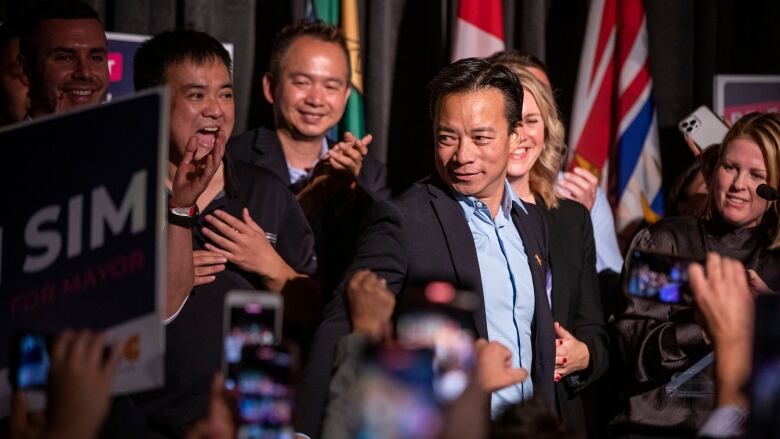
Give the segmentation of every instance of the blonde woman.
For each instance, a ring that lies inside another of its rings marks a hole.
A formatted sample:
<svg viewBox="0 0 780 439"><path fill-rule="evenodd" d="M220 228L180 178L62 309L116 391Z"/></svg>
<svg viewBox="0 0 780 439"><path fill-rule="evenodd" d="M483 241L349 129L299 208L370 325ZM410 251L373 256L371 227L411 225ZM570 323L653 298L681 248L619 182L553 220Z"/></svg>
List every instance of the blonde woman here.
<svg viewBox="0 0 780 439"><path fill-rule="evenodd" d="M555 321L556 343L555 375L557 404L561 418L572 428L584 433L587 429L584 409L580 395L581 391L601 376L608 368L608 338L604 322L596 270L596 256L591 219L588 210L580 203L562 197L555 191L555 184L565 156L564 127L560 120L551 90L527 70L511 62L501 62L499 57L498 63L506 65L514 71L524 88L522 119L524 136L516 149L511 152L507 170L509 183L516 195L525 202L536 204L543 213L548 227L548 275L547 290Z"/></svg>
<svg viewBox="0 0 780 439"><path fill-rule="evenodd" d="M751 287L755 293L780 290L780 227L777 201L766 201L758 195L757 188L763 183L776 189L780 183L780 115L751 113L743 117L732 126L722 144L715 168L708 180L708 194L703 211L698 215L667 218L640 232L632 244L631 249L646 249L704 260L707 252L715 252L741 261L748 271ZM705 331L694 318L694 310L689 306L648 303L631 299L616 321L618 346L627 376L630 402L624 426L629 432L667 437L693 435L711 410L712 398L696 399L668 397L664 388L674 374L682 372L712 350Z"/></svg>

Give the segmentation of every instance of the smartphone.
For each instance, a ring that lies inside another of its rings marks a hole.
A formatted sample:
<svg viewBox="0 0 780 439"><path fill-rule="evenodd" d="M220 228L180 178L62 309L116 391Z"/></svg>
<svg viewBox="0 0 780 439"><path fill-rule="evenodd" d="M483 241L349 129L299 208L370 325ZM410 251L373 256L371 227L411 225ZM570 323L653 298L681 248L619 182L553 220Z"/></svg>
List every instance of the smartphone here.
<svg viewBox="0 0 780 439"><path fill-rule="evenodd" d="M693 260L689 258L667 255L659 253L644 251L634 251L630 256L631 260L628 266L628 274L624 279L624 291L628 296L641 298L667 304L680 304L693 305L694 299L690 287L688 273L688 267Z"/></svg>
<svg viewBox="0 0 780 439"><path fill-rule="evenodd" d="M753 358L753 367L750 387L751 393L751 411L749 425L749 433L747 437L765 439L775 439L780 438L780 418L778 414L780 410L780 324L780 296L773 294L763 294L756 297L755 328L755 334Z"/></svg>
<svg viewBox="0 0 780 439"><path fill-rule="evenodd" d="M477 332L474 323L473 315L479 305L479 299L473 291L455 290L452 285L442 282L433 282L422 288L408 288L403 293L402 306L396 324L396 331L399 344L408 349L430 349L435 353L432 360L434 393L439 403L446 404L458 398L467 386L476 363L475 344Z"/></svg>
<svg viewBox="0 0 780 439"><path fill-rule="evenodd" d="M232 290L227 293L224 302L223 332L224 358L224 364L235 363L239 361L242 348L246 345L268 346L281 342L283 302L281 295L268 292L241 290Z"/></svg>
<svg viewBox="0 0 780 439"><path fill-rule="evenodd" d="M430 349L409 349L397 344L389 344L367 350L360 368L357 388L359 400L356 406L359 417L359 431L356 437L368 439L415 438L425 439L437 437L444 421L442 408L437 401L434 392L434 371L431 366L434 360L434 352Z"/></svg>
<svg viewBox="0 0 780 439"><path fill-rule="evenodd" d="M226 388L237 402L239 422L236 436L241 439L291 439L295 437L293 425L293 389L292 382L293 370L296 364L296 359L289 349L283 347L247 344L242 347L239 361L227 364L225 375Z"/></svg>
<svg viewBox="0 0 780 439"><path fill-rule="evenodd" d="M12 337L9 371L10 384L14 390L45 390L48 385L48 377L51 360L51 336L33 332L15 332Z"/></svg>
<svg viewBox="0 0 780 439"><path fill-rule="evenodd" d="M728 126L706 106L701 106L692 113L683 119L678 125L679 130L694 141L700 150L704 150L711 145L716 144L720 145L728 131Z"/></svg>

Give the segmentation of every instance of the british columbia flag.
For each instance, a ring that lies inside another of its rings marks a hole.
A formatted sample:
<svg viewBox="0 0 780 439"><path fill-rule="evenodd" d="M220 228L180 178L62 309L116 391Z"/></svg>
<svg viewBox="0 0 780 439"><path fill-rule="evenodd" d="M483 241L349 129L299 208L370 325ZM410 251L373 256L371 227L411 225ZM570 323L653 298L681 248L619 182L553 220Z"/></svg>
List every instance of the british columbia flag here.
<svg viewBox="0 0 780 439"><path fill-rule="evenodd" d="M592 0L589 13L575 93L569 140L573 153L570 166L582 166L601 176L602 185L610 181L611 197L615 210L616 228L620 231L631 230L644 220L650 223L657 221L663 213L661 161L656 116L652 95L652 80L650 75L646 18L641 0Z"/></svg>

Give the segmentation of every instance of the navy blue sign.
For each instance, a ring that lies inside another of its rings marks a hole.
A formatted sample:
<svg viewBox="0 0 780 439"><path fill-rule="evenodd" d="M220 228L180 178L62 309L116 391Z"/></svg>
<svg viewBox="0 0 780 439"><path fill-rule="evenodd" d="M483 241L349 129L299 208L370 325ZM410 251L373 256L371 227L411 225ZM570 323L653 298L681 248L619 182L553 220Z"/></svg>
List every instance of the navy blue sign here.
<svg viewBox="0 0 780 439"><path fill-rule="evenodd" d="M57 117L21 124L0 133L0 144L6 153L0 183L3 193L0 215L0 330L0 370L8 365L9 337L14 331L23 330L55 334L68 327L102 329L158 312L158 285L162 285L158 249L163 222L162 213L161 163L168 154L161 132L168 133L160 120L165 99L159 90L132 98Z"/></svg>

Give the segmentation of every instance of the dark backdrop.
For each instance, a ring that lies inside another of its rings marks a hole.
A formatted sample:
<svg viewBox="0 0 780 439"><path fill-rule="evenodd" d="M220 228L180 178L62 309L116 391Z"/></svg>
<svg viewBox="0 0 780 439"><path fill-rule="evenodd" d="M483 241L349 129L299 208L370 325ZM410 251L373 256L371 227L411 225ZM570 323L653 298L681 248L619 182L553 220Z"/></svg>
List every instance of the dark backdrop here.
<svg viewBox="0 0 780 439"><path fill-rule="evenodd" d="M665 187L670 186L675 176L693 159L676 130L676 123L700 104L712 105L713 75L720 73L743 74L780 74L780 2L772 0L646 0L651 62L662 149ZM431 171L432 149L425 89L426 82L449 60L450 42L457 0L360 0L367 128L376 135L370 153L388 164L391 185L396 193ZM260 94L259 79L267 67L271 39L276 31L291 20L303 17L305 0L124 0L88 0L100 13L108 31L151 34L167 29L188 28L209 32L221 40L235 44L235 79L237 95L237 132L271 123L271 111ZM510 45L535 54L548 63L559 104L565 117L569 118L588 6L586 0L504 0L507 39ZM0 20L23 11L36 0L8 0L0 5Z"/></svg>

